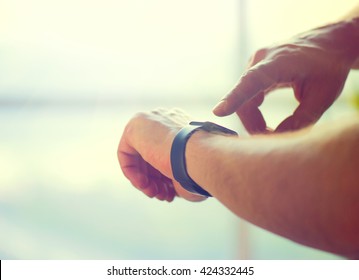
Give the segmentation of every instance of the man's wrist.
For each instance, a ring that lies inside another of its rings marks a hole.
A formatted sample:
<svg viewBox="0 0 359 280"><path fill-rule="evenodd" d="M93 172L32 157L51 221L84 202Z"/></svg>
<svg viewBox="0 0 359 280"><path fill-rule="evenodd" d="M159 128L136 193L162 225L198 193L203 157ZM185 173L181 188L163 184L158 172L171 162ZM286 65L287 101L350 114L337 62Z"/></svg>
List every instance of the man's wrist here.
<svg viewBox="0 0 359 280"><path fill-rule="evenodd" d="M225 141L225 145L229 144L227 140L229 138L233 138L233 136L226 134L217 134L201 130L197 130L189 139L186 147L185 156L187 167L187 171L190 177L205 190L213 195L214 195L213 190L208 188L211 185L207 182L212 182L216 179L210 167L214 162L218 163L218 145L225 146L223 145L219 144ZM220 167L218 166L218 172Z"/></svg>
<svg viewBox="0 0 359 280"><path fill-rule="evenodd" d="M206 132L210 134L217 134L238 135L236 132L211 122L200 122L192 121L186 126L181 129L177 134L174 139L172 144L170 158L173 176L176 181L178 181L183 188L192 193L193 193L205 196L211 196L211 194L201 187L189 174L187 170L187 162L186 157L187 143L191 138L198 130ZM211 152L209 149L207 153Z"/></svg>

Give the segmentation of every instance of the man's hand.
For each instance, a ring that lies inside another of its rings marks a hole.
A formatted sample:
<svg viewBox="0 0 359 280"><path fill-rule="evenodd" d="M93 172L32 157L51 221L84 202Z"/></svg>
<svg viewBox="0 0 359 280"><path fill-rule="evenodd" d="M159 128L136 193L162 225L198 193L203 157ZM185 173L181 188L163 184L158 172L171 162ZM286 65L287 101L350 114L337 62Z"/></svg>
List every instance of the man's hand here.
<svg viewBox="0 0 359 280"><path fill-rule="evenodd" d="M238 84L214 109L214 113L219 116L225 116L236 112L249 133L264 133L272 130L267 128L265 120L259 108L263 101L266 94L277 88L292 87L296 98L300 103L293 114L280 123L275 132L295 130L315 123L337 98L341 92L347 77L348 73L358 57L359 36L358 19L326 26L301 34L285 43L260 50L255 53L250 62L247 70L240 80Z"/></svg>
<svg viewBox="0 0 359 280"><path fill-rule="evenodd" d="M119 144L118 151L118 157L121 168L124 174L131 182L135 187L150 197L155 197L160 200L172 201L176 195L191 201L200 201L205 199L204 197L190 193L181 187L179 183L174 180L171 167L170 158L171 145L177 133L181 128L189 123L190 119L188 115L179 109L165 110L167 109L158 109L148 113L139 113L130 120L125 129Z"/></svg>

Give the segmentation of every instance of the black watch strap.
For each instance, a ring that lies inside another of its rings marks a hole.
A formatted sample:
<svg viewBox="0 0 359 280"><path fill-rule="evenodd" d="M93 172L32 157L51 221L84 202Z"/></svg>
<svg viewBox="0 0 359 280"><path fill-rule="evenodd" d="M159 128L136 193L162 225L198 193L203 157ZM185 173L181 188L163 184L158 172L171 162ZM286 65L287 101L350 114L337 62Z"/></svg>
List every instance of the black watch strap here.
<svg viewBox="0 0 359 280"><path fill-rule="evenodd" d="M233 135L238 135L236 132L211 122L196 122L192 121L189 125L182 128L177 134L172 144L170 157L172 170L175 180L179 182L183 188L192 193L198 194L204 196L210 197L213 196L205 190L192 180L187 172L185 156L185 150L187 142L191 135L197 130L202 130L210 132L214 132Z"/></svg>

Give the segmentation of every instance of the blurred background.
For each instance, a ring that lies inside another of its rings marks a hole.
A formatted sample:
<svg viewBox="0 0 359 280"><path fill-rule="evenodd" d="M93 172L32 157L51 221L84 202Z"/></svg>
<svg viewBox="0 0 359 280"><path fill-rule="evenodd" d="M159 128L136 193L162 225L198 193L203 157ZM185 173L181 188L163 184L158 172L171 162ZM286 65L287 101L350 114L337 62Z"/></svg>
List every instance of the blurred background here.
<svg viewBox="0 0 359 280"><path fill-rule="evenodd" d="M352 8L357 1L313 0L241 0L183 0L179 1L157 0L31 0L0 0L0 259L335 259L339 257L299 245L253 226L235 216L213 198L201 203L192 203L177 199L171 204L147 198L132 187L122 174L117 161L116 150L124 126L134 113L159 107L179 107L185 109L196 119L214 121L245 133L236 117L216 118L210 113L212 108L237 82L251 54L257 49L311 28L336 20ZM296 104L290 90L281 90L272 95L262 107L271 125L275 125L293 110ZM338 101L323 117L323 121L333 119L354 111L351 101L359 86L358 73L351 73L343 94Z"/></svg>

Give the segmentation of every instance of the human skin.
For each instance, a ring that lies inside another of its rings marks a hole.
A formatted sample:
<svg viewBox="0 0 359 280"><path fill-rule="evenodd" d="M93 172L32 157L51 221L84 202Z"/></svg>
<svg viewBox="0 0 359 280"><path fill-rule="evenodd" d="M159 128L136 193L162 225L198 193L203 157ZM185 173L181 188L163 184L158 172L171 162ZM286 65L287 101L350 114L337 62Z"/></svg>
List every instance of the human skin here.
<svg viewBox="0 0 359 280"><path fill-rule="evenodd" d="M192 179L238 216L260 227L302 244L351 258L359 258L359 221L357 217L359 210L359 145L359 118L355 116L351 119L310 130L306 129L297 132L246 137L237 137L214 134L202 131L195 132L188 141L185 155L188 173ZM172 201L176 195L191 201L202 201L204 197L187 192L173 178L170 160L171 145L176 134L189 120L188 116L178 110L160 110L138 114L127 124L119 145L118 154L120 165L125 175L134 186L149 196L163 200Z"/></svg>
<svg viewBox="0 0 359 280"><path fill-rule="evenodd" d="M236 112L249 133L256 134L261 133L290 131L299 129L315 123L332 104L341 93L349 71L359 66L359 7L348 14L347 19L302 33L284 42L260 49L252 57L247 68L235 88L216 105L213 111L217 116L226 116ZM277 128L268 128L259 107L263 102L266 95L276 89L285 87L292 87L299 104L293 113L279 124Z"/></svg>
<svg viewBox="0 0 359 280"><path fill-rule="evenodd" d="M262 49L255 53L250 62L249 67L233 91L213 110L219 116L225 116L236 112L248 131L255 135L250 137L237 137L213 134L202 131L195 132L188 141L185 152L187 171L192 179L237 215L260 227L302 244L351 258L359 258L359 221L357 217L359 210L359 145L359 119L357 115L350 119L310 129L301 129L317 121L340 94L349 71L359 66L359 29L359 6L343 20L296 36L285 43ZM192 119L182 111L161 109L135 115L126 126L118 148L118 158L124 174L134 186L150 197L170 201L179 196L191 201L201 201L207 198L186 191L173 177L170 160L171 146L176 133ZM291 86L300 104L293 114L283 121L275 130L282 134L271 134L259 109L266 94L276 88ZM298 130L290 133L283 132Z"/></svg>

